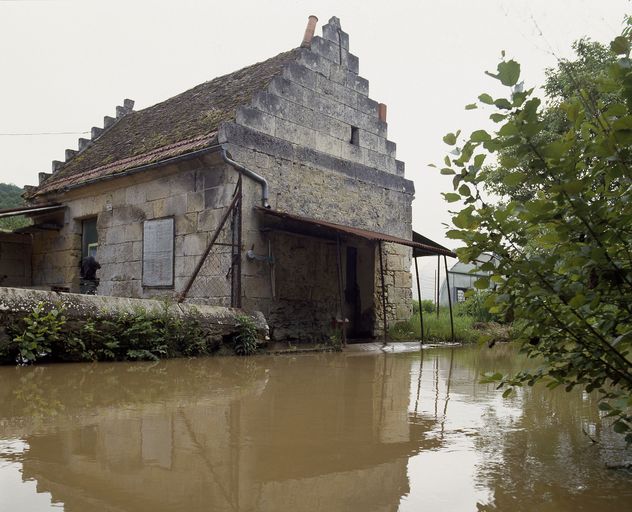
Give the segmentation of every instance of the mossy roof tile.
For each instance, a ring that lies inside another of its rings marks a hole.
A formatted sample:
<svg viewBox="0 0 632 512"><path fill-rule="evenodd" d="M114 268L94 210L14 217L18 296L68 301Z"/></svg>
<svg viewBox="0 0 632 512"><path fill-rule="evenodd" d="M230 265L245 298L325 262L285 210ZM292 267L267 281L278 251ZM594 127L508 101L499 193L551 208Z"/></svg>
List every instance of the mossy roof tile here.
<svg viewBox="0 0 632 512"><path fill-rule="evenodd" d="M142 110L130 113L119 120L88 147L71 159L34 191L33 195L40 195L87 183L104 176L113 175L138 166L153 163L199 149L216 142L218 130L222 122L233 120L238 107L249 103L255 93L264 89L274 77L280 73L284 65L296 59L300 50L294 49L261 62L201 84L167 100Z"/></svg>

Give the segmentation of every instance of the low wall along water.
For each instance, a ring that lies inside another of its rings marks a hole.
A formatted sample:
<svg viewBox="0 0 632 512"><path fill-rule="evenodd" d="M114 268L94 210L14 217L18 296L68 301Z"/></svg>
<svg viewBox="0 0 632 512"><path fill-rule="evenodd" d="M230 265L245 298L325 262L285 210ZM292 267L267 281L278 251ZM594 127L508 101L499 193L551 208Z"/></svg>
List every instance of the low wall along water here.
<svg viewBox="0 0 632 512"><path fill-rule="evenodd" d="M0 363L31 362L37 360L90 360L157 359L164 357L193 356L213 353L225 347L230 348L235 339L246 329L259 345L268 339L268 324L261 312L248 312L238 309L207 305L179 304L168 301L60 293L38 290L0 287Z"/></svg>

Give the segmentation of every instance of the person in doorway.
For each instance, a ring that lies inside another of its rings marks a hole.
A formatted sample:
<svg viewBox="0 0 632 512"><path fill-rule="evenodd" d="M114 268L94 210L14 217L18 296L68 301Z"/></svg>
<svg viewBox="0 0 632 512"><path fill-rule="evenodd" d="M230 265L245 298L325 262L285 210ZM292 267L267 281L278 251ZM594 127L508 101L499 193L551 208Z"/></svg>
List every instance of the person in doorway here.
<svg viewBox="0 0 632 512"><path fill-rule="evenodd" d="M82 259L80 263L80 292L84 294L96 295L96 292L99 281L96 275L97 270L101 268L101 267L94 257L90 255Z"/></svg>

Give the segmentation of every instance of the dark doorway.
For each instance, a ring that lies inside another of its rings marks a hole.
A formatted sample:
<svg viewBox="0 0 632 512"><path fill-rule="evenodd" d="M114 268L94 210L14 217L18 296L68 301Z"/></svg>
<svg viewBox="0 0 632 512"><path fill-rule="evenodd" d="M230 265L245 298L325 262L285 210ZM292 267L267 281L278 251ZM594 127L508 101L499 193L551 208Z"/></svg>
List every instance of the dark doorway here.
<svg viewBox="0 0 632 512"><path fill-rule="evenodd" d="M345 303L346 315L349 320L348 331L348 337L355 338L362 336L361 319L361 303L360 288L358 282L358 251L356 247L347 247L346 254L346 273Z"/></svg>

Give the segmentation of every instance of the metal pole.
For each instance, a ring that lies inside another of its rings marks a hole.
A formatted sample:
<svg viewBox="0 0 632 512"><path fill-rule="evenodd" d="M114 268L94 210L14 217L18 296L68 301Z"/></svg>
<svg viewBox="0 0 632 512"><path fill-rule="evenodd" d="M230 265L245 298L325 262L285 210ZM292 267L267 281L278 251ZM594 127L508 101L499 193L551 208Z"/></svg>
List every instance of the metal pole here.
<svg viewBox="0 0 632 512"><path fill-rule="evenodd" d="M455 342L454 324L453 319L453 315L451 295L450 287L449 282L449 276L447 262L447 258L444 254L444 261L446 276L446 284L447 288L448 300L450 316L451 332L452 338L452 342Z"/></svg>
<svg viewBox="0 0 632 512"><path fill-rule="evenodd" d="M417 259L418 258L414 257L415 268L416 274L416 278L418 294L419 309L420 321L420 331L421 343L423 346L424 338L424 332L423 315L422 302L421 304L422 299L420 287L420 283L418 267Z"/></svg>
<svg viewBox="0 0 632 512"><path fill-rule="evenodd" d="M383 320L383 344L387 346L387 314L386 297L386 293L384 275L384 269L382 251L382 243L381 240L378 244L380 267L382 293Z"/></svg>
<svg viewBox="0 0 632 512"><path fill-rule="evenodd" d="M342 342L343 346L346 345L346 334L345 323L344 302L343 283L342 272L342 265L341 250L340 237L341 236L337 235L337 260L336 258L337 264L338 283L339 293L339 305L341 325L341 334Z"/></svg>
<svg viewBox="0 0 632 512"><path fill-rule="evenodd" d="M439 312L440 306L439 302L440 298L440 265L441 259L440 255L436 255L438 256L437 278L436 299L436 310L437 318L439 318Z"/></svg>

